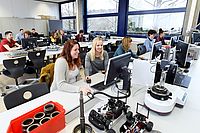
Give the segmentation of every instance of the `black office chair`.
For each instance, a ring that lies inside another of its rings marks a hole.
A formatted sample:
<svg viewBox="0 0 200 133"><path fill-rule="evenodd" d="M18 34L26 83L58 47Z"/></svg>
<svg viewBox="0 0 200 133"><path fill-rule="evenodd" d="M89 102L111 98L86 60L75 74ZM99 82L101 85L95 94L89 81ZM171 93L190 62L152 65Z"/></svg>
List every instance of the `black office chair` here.
<svg viewBox="0 0 200 133"><path fill-rule="evenodd" d="M26 61L26 57L19 57L21 58L17 58L11 59L3 60L3 64L6 69L7 70L3 70L3 74L7 76L15 79L16 86L18 86L19 85L18 80L19 77L23 76L24 72L25 65ZM10 86L5 87L8 89L9 87Z"/></svg>
<svg viewBox="0 0 200 133"><path fill-rule="evenodd" d="M85 57L88 51L88 47L87 46L85 47L80 47L79 51L80 49L80 54L81 62L84 68L85 66Z"/></svg>
<svg viewBox="0 0 200 133"><path fill-rule="evenodd" d="M112 51L111 50L111 48L112 44L110 43L106 44L108 45L104 45L104 50L106 50L108 52Z"/></svg>
<svg viewBox="0 0 200 133"><path fill-rule="evenodd" d="M39 84L35 84L21 88L10 93L5 96L4 97L4 103L7 109L10 109L24 103L34 99L43 95L49 93L49 89L46 83L41 83Z"/></svg>
<svg viewBox="0 0 200 133"><path fill-rule="evenodd" d="M137 54L138 56L146 53L146 48L144 44L142 43L140 44L138 44L137 47Z"/></svg>
<svg viewBox="0 0 200 133"><path fill-rule="evenodd" d="M35 68L36 72L36 78L39 78L39 74L41 69L45 64L44 60L45 56L46 50L42 50L40 51L32 51L28 52L28 58L32 61L34 66L33 67Z"/></svg>
<svg viewBox="0 0 200 133"><path fill-rule="evenodd" d="M112 52L108 52L109 59L112 58L115 52L111 51Z"/></svg>

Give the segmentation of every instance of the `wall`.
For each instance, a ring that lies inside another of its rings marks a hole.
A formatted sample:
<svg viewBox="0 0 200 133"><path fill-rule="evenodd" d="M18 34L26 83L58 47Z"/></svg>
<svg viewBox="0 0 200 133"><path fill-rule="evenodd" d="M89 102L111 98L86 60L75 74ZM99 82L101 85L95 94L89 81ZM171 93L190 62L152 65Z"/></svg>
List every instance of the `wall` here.
<svg viewBox="0 0 200 133"><path fill-rule="evenodd" d="M58 4L45 2L40 2L32 0L0 0L0 17L11 17L28 18L39 18L38 14L39 15L46 15L55 16L57 20L58 18L59 20L59 11Z"/></svg>
<svg viewBox="0 0 200 133"><path fill-rule="evenodd" d="M12 30L15 36L19 31L19 28L24 28L25 30L29 29L29 30L34 27L35 27L38 32L41 33L47 34L48 30L47 27L47 21L45 20L41 20L39 16L37 15L42 15L53 16L56 18L54 19L59 19L59 9L58 4L45 2L41 2L32 0L0 0L0 32L4 33L7 30Z"/></svg>

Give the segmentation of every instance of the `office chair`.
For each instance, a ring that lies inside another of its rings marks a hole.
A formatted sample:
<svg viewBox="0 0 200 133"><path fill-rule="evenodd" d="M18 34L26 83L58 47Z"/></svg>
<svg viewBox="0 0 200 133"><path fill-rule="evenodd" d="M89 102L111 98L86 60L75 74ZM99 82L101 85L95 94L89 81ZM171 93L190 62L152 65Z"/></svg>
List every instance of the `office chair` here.
<svg viewBox="0 0 200 133"><path fill-rule="evenodd" d="M28 86L22 88L14 91L10 93L5 96L4 97L4 103L7 109L10 109L24 103L34 99L50 92L48 87L46 83L41 83L39 84L35 84Z"/></svg>
<svg viewBox="0 0 200 133"><path fill-rule="evenodd" d="M6 86L1 80L0 83L1 96L2 97L6 95L4 88ZM0 71L0 76L2 72L3 71Z"/></svg>
<svg viewBox="0 0 200 133"><path fill-rule="evenodd" d="M146 48L144 44L142 43L140 44L138 44L137 47L137 54L138 56L146 53Z"/></svg>
<svg viewBox="0 0 200 133"><path fill-rule="evenodd" d="M108 45L104 45L104 50L106 50L108 52L112 51L111 50L111 48L112 44L110 43L106 44Z"/></svg>
<svg viewBox="0 0 200 133"><path fill-rule="evenodd" d="M85 57L88 51L88 47L87 46L85 47L80 47L79 51L80 49L80 54L81 62L84 68L85 66Z"/></svg>
<svg viewBox="0 0 200 133"><path fill-rule="evenodd" d="M43 50L39 51L32 51L28 52L28 58L33 62L33 66L36 71L36 78L39 78L39 76L38 76L42 67L45 65L44 59L45 57L46 50Z"/></svg>
<svg viewBox="0 0 200 133"><path fill-rule="evenodd" d="M111 52L108 52L109 59L112 58L115 52L113 51L109 51Z"/></svg>
<svg viewBox="0 0 200 133"><path fill-rule="evenodd" d="M7 76L15 79L15 81L17 88L19 87L18 84L19 86L18 79L19 77L23 76L24 72L24 69L26 61L26 57L19 57L21 58L17 58L11 59L3 60L3 64L6 69L7 70L3 70L3 74ZM8 89L9 87L10 86L5 87Z"/></svg>

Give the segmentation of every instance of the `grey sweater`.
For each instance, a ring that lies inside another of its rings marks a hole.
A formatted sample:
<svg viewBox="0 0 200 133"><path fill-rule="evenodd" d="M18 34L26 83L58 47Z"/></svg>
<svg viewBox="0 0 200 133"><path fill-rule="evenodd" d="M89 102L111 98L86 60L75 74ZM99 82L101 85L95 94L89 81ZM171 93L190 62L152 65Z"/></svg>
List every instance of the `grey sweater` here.
<svg viewBox="0 0 200 133"><path fill-rule="evenodd" d="M91 56L90 52L87 53L85 59L85 76L89 76L93 74L97 73L102 70L106 70L107 68L108 62L109 56L108 58L108 54L105 50L103 54L104 57L104 60L100 60L102 59L96 57L94 61L91 61Z"/></svg>
<svg viewBox="0 0 200 133"><path fill-rule="evenodd" d="M73 93L79 92L79 87L77 86L75 86L69 83L71 78L74 78L72 77L68 77L71 76L75 76L76 78L76 79L80 76L79 72L79 68L78 71L77 75L73 75L69 74L70 70L69 72L69 67L67 61L62 57L61 57L57 59L55 63L54 70L54 78L50 89L51 91L58 90L69 92L75 92Z"/></svg>

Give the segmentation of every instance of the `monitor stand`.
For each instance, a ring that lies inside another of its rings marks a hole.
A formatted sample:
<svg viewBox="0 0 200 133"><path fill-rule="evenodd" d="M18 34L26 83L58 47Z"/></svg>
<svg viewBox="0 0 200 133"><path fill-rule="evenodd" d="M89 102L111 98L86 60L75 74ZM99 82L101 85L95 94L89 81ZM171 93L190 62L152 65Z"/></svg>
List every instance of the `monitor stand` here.
<svg viewBox="0 0 200 133"><path fill-rule="evenodd" d="M148 91L147 91L145 95L145 99L144 102L147 107L152 110L160 114L167 114L171 112L172 112L172 111L175 106L182 107L184 106L187 98L187 93L184 88L173 85L172 85L165 83L165 86L172 95L166 100L159 100L153 97L152 96Z"/></svg>

